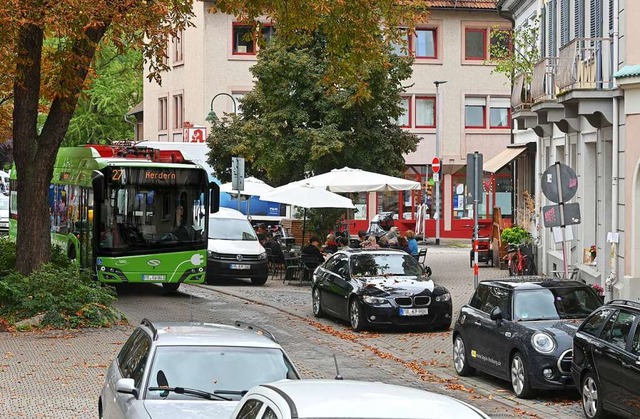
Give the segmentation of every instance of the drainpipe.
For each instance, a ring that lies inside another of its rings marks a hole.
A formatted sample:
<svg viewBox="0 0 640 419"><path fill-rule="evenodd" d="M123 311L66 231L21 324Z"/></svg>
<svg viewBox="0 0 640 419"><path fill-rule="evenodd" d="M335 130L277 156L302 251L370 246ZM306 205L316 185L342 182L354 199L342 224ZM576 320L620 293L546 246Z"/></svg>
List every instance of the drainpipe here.
<svg viewBox="0 0 640 419"><path fill-rule="evenodd" d="M618 97L612 99L613 110L612 149L612 194L611 198L612 212L611 230L614 236L618 231L618 207L619 193L618 189L619 185L619 118ZM618 280L617 269L617 247L618 243L614 240L610 245L610 272L604 283L606 301L613 300L613 287ZM613 9L615 16L613 22L613 63L612 74L617 71L619 60L619 44L618 40L619 26L618 0L614 0ZM618 87L614 77L612 83L612 88L614 91Z"/></svg>

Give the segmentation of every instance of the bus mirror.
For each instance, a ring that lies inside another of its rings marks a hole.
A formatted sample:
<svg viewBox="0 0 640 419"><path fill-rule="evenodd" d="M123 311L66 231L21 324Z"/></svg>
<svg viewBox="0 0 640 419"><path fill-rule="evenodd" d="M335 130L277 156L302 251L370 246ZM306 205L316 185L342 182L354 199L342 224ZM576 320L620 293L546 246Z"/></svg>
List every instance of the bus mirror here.
<svg viewBox="0 0 640 419"><path fill-rule="evenodd" d="M92 180L92 184L95 202L100 203L104 202L104 195L105 183L104 176L101 172L97 171L93 171Z"/></svg>
<svg viewBox="0 0 640 419"><path fill-rule="evenodd" d="M210 213L215 213L219 211L220 203L220 189L219 185L214 182L210 182L209 187L210 185Z"/></svg>

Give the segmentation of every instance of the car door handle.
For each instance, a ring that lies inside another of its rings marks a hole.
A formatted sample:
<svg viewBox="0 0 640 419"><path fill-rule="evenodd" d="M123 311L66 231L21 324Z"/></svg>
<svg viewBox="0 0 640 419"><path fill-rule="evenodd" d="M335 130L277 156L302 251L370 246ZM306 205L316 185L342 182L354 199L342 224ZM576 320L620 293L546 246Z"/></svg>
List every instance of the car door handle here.
<svg viewBox="0 0 640 419"><path fill-rule="evenodd" d="M603 353L602 349L596 347L595 346L593 350L595 354L602 355Z"/></svg>
<svg viewBox="0 0 640 419"><path fill-rule="evenodd" d="M627 369L631 368L631 365L629 363L623 362L622 361L621 365L623 368L627 368Z"/></svg>
<svg viewBox="0 0 640 419"><path fill-rule="evenodd" d="M483 324L479 321L474 321L474 325L479 326L480 326Z"/></svg>

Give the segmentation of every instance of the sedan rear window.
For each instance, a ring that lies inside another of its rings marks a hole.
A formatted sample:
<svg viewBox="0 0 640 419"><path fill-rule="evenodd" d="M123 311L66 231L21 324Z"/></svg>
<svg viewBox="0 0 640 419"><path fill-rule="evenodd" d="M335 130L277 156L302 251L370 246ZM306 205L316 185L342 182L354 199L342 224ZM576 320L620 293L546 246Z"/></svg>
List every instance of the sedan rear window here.
<svg viewBox="0 0 640 419"><path fill-rule="evenodd" d="M582 288L548 288L529 290L520 290L514 293L514 320L522 320L520 321L582 318L586 317L602 304L598 296L586 287Z"/></svg>

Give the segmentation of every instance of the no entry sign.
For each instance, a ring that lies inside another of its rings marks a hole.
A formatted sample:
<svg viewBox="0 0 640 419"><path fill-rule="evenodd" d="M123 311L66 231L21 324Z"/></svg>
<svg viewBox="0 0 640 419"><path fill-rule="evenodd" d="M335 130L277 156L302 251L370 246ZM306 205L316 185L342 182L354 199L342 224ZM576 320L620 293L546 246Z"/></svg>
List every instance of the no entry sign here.
<svg viewBox="0 0 640 419"><path fill-rule="evenodd" d="M440 169L440 162L439 158L435 157L434 157L432 161L432 171L435 173L439 173Z"/></svg>

